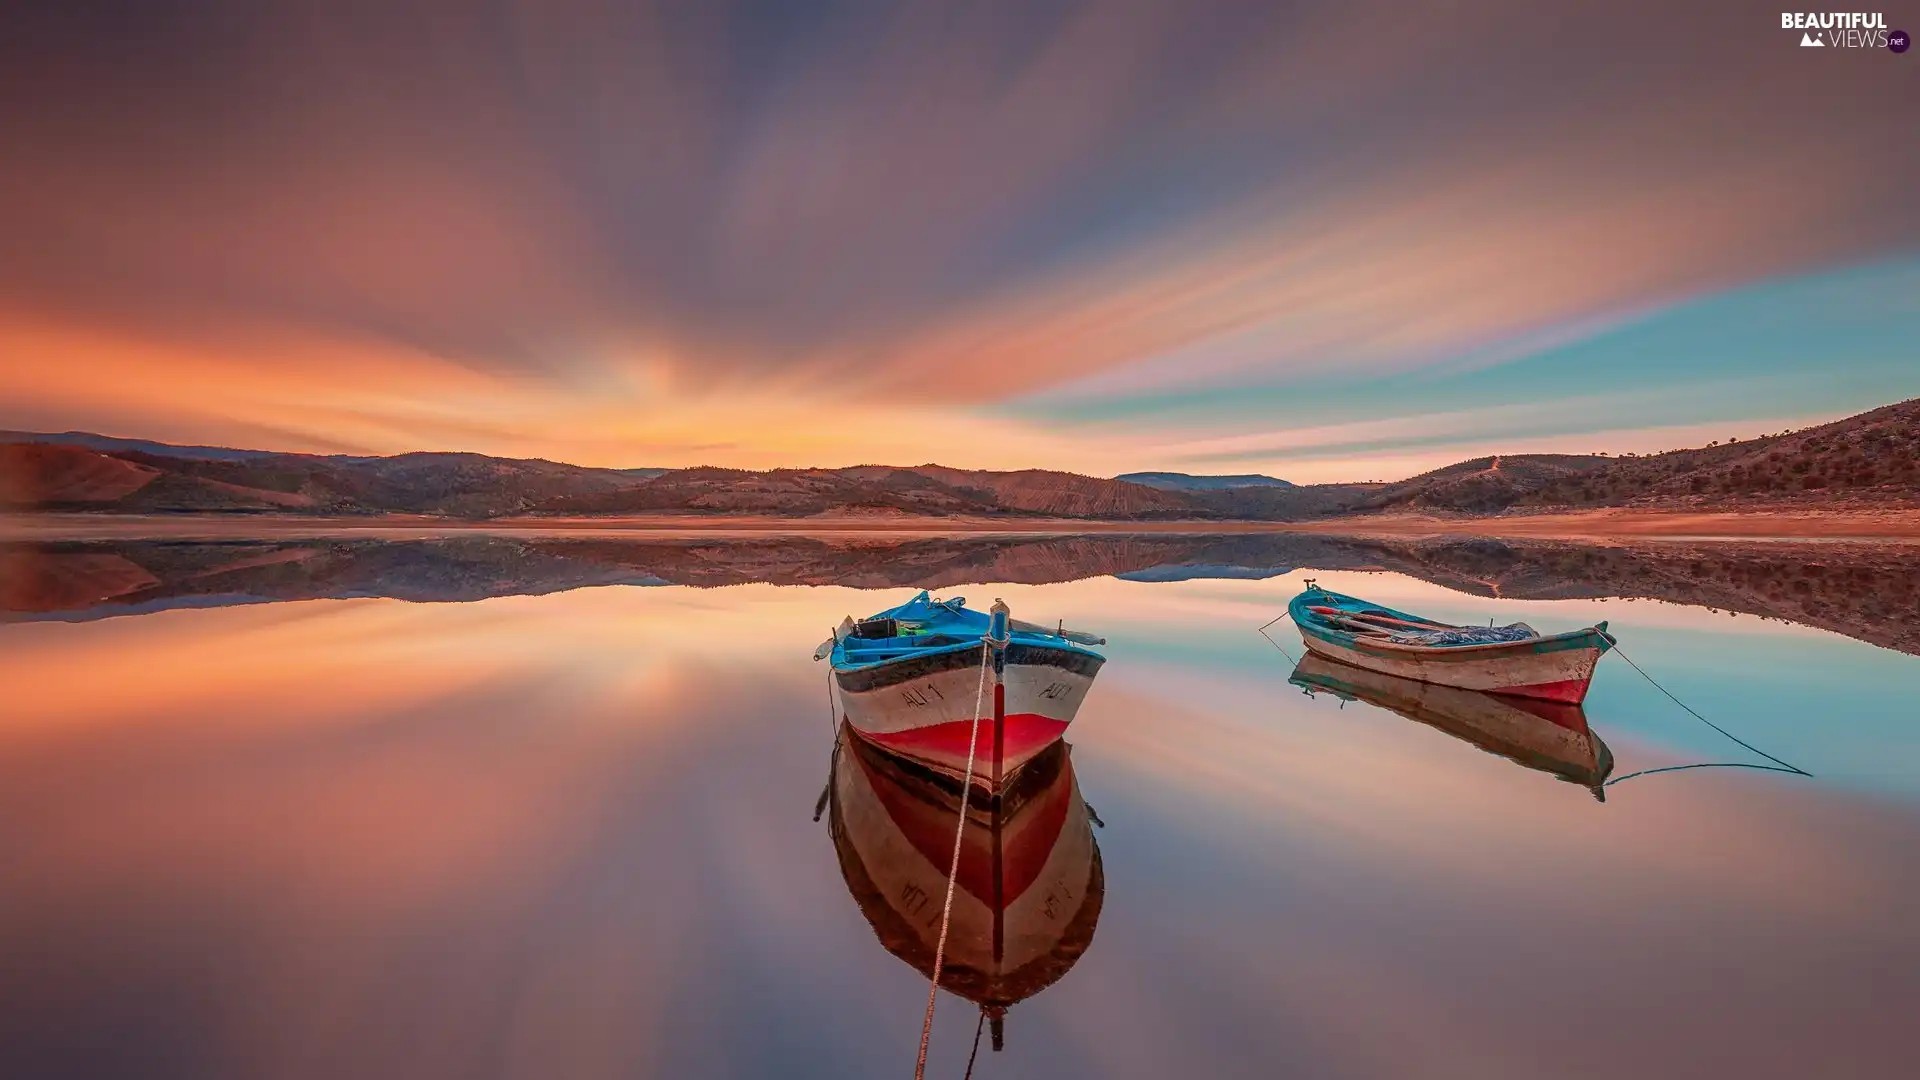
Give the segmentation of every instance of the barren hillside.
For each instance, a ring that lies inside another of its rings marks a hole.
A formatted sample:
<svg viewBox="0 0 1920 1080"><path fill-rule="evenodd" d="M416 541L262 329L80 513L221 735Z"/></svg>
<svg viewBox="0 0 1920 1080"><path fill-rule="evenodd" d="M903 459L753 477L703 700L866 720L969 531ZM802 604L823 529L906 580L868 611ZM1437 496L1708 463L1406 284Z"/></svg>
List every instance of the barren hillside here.
<svg viewBox="0 0 1920 1080"><path fill-rule="evenodd" d="M1058 518L1121 521L1207 520L1298 521L1400 511L1485 515L1520 508L1635 506L1662 509L1920 505L1920 399L1798 432L1646 456L1504 454L1472 459L1393 483L1158 487L1051 470L962 470L933 464L826 469L607 469L461 453L417 453L386 457L342 457L226 450L166 449L95 448L64 434L62 443L0 442L0 506L47 510L140 513L293 510L317 514L411 513L481 519L513 515L702 515ZM1240 482L1248 477L1187 478ZM127 441L99 439L108 448Z"/></svg>

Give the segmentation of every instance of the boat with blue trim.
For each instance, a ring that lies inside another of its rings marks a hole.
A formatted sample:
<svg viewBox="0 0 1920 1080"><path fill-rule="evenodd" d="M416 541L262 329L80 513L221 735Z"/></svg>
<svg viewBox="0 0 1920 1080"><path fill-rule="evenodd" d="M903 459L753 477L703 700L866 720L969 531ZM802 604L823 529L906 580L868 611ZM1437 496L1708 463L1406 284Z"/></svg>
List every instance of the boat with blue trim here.
<svg viewBox="0 0 1920 1080"><path fill-rule="evenodd" d="M1480 627L1445 623L1323 589L1310 580L1305 590L1290 601L1288 611L1310 652L1348 665L1417 681L1471 690L1573 704L1584 702L1597 661L1616 644L1604 621L1587 628L1546 636L1525 623Z"/></svg>
<svg viewBox="0 0 1920 1080"><path fill-rule="evenodd" d="M924 590L905 603L856 622L849 616L816 651L815 660L830 658L839 716L872 743L955 775L964 773L969 759L969 731L973 732L974 775L985 785L993 786L1064 735L1106 659L1090 646L1105 644L1104 638L1060 627L1051 628L1012 620L1005 604L997 600L991 613L967 608L964 596L937 600Z"/></svg>

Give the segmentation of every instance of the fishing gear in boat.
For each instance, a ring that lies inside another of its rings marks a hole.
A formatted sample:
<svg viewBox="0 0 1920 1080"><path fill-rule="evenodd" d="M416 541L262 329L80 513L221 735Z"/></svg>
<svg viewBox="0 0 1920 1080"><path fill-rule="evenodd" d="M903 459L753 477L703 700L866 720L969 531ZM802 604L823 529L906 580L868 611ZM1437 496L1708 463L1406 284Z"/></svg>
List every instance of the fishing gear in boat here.
<svg viewBox="0 0 1920 1080"><path fill-rule="evenodd" d="M976 717L968 713L965 684L990 652L986 639L994 617L968 608L964 597L936 599L923 590L905 603L857 621L848 616L815 651L815 659L829 659L841 715L862 735L884 748L957 775L972 750L968 736ZM1106 640L1093 633L1014 620L1007 613L1002 624L1006 636L997 693L1005 698L1004 715L992 723L993 768L979 779L992 782L1017 769L1065 734L1106 658L1093 648Z"/></svg>
<svg viewBox="0 0 1920 1080"><path fill-rule="evenodd" d="M1456 734L1531 767L1556 772L1585 786L1604 803L1604 788L1639 776L1706 768L1746 768L1808 776L1812 774L1757 747L1711 721L1657 681L1623 651L1604 620L1587 629L1546 636L1525 623L1483 627L1449 624L1322 589L1310 578L1285 612L1259 629L1289 660L1293 660L1265 630L1282 619L1292 617L1308 649L1291 680L1308 692L1330 690L1343 700L1363 699ZM1518 740L1529 725L1499 704L1499 698L1530 699L1538 705L1578 706L1585 699L1598 659L1612 650L1648 683L1701 723L1772 764L1707 762L1657 767L1610 778L1612 755L1586 725L1584 716L1539 715L1551 723ZM1447 699L1417 688L1422 684L1492 695L1485 701ZM1379 675L1412 688L1366 683ZM1559 748L1555 726L1575 739ZM1333 660L1336 666L1311 670L1314 662Z"/></svg>
<svg viewBox="0 0 1920 1080"><path fill-rule="evenodd" d="M1547 636L1525 623L1483 627L1446 623L1324 589L1309 579L1304 590L1290 601L1287 613L1301 633L1308 652L1362 669L1443 686L1574 704L1585 699L1597 661L1617 643L1604 622L1582 629Z"/></svg>
<svg viewBox="0 0 1920 1080"><path fill-rule="evenodd" d="M979 780L991 820L991 859L984 897L978 881L968 886L970 896L991 899L991 955L962 965L962 983L999 969L1004 959L1007 875L1003 862L1001 820L1008 791L1046 781L1049 774L1026 771L1036 760L1052 760L1055 779L1065 758L1064 734L1105 658L1089 646L1105 643L1099 635L1013 620L1006 602L997 599L987 614L967 609L964 598L934 599L924 590L904 604L858 621L848 616L815 651L815 660L831 658L830 709L838 690L838 714L847 740L873 747L871 753L893 755L930 775L957 777L959 784L952 845L947 858L937 940L932 943L930 981L915 1075L924 1078L933 1017L946 967L969 814ZM1005 1002L990 998L979 1001L996 1050L1001 1046ZM1059 921L1086 907L1052 904L1041 915ZM972 709L965 713L964 680L978 671ZM841 762L837 758L824 805L832 811ZM913 883L915 918L921 918L927 890ZM837 842L843 838L844 824L837 812L833 824ZM1095 852L1088 832L1086 846L1047 850ZM992 713L986 713L986 687L992 676ZM963 951L975 945L970 934L960 942Z"/></svg>

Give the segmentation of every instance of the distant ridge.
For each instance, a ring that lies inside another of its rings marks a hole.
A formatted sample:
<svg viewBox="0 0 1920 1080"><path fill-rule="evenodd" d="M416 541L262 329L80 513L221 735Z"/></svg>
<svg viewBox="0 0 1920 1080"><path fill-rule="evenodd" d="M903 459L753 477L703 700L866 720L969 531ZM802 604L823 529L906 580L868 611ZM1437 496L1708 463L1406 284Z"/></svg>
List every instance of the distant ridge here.
<svg viewBox="0 0 1920 1080"><path fill-rule="evenodd" d="M133 451L164 456L216 460L239 461L270 456L275 452L197 445L179 445L145 440L115 437L76 431L53 433L0 430L0 443L35 443L79 446L98 451Z"/></svg>
<svg viewBox="0 0 1920 1080"><path fill-rule="evenodd" d="M1133 473L1112 480L1041 469L1004 471L870 465L833 469L609 469L468 453L417 452L384 457L328 456L165 444L73 432L49 435L0 431L0 508L64 512L352 515L411 514L480 519L520 516L635 516L941 519L1069 519L1103 521L1305 521L1388 513L1488 515L1509 511L1633 507L1650 509L1920 507L1920 398L1810 428L1649 455L1502 454L1472 459L1393 483L1294 485L1272 477Z"/></svg>
<svg viewBox="0 0 1920 1080"><path fill-rule="evenodd" d="M1115 479L1163 490L1182 491L1214 491L1244 488L1291 488L1297 486L1285 480L1257 474L1213 475L1195 475L1176 472L1136 472L1119 475Z"/></svg>

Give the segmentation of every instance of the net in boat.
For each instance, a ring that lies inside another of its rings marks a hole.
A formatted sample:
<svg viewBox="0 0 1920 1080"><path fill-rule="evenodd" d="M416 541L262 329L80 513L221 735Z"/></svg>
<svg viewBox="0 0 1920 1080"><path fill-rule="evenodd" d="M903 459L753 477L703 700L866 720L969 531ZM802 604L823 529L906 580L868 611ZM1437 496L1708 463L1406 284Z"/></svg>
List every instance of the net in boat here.
<svg viewBox="0 0 1920 1080"><path fill-rule="evenodd" d="M1432 647L1490 644L1521 641L1539 636L1537 631L1525 623L1516 623L1503 626L1490 626L1486 627L1468 626L1430 630L1405 629L1392 631L1388 636L1391 643Z"/></svg>

